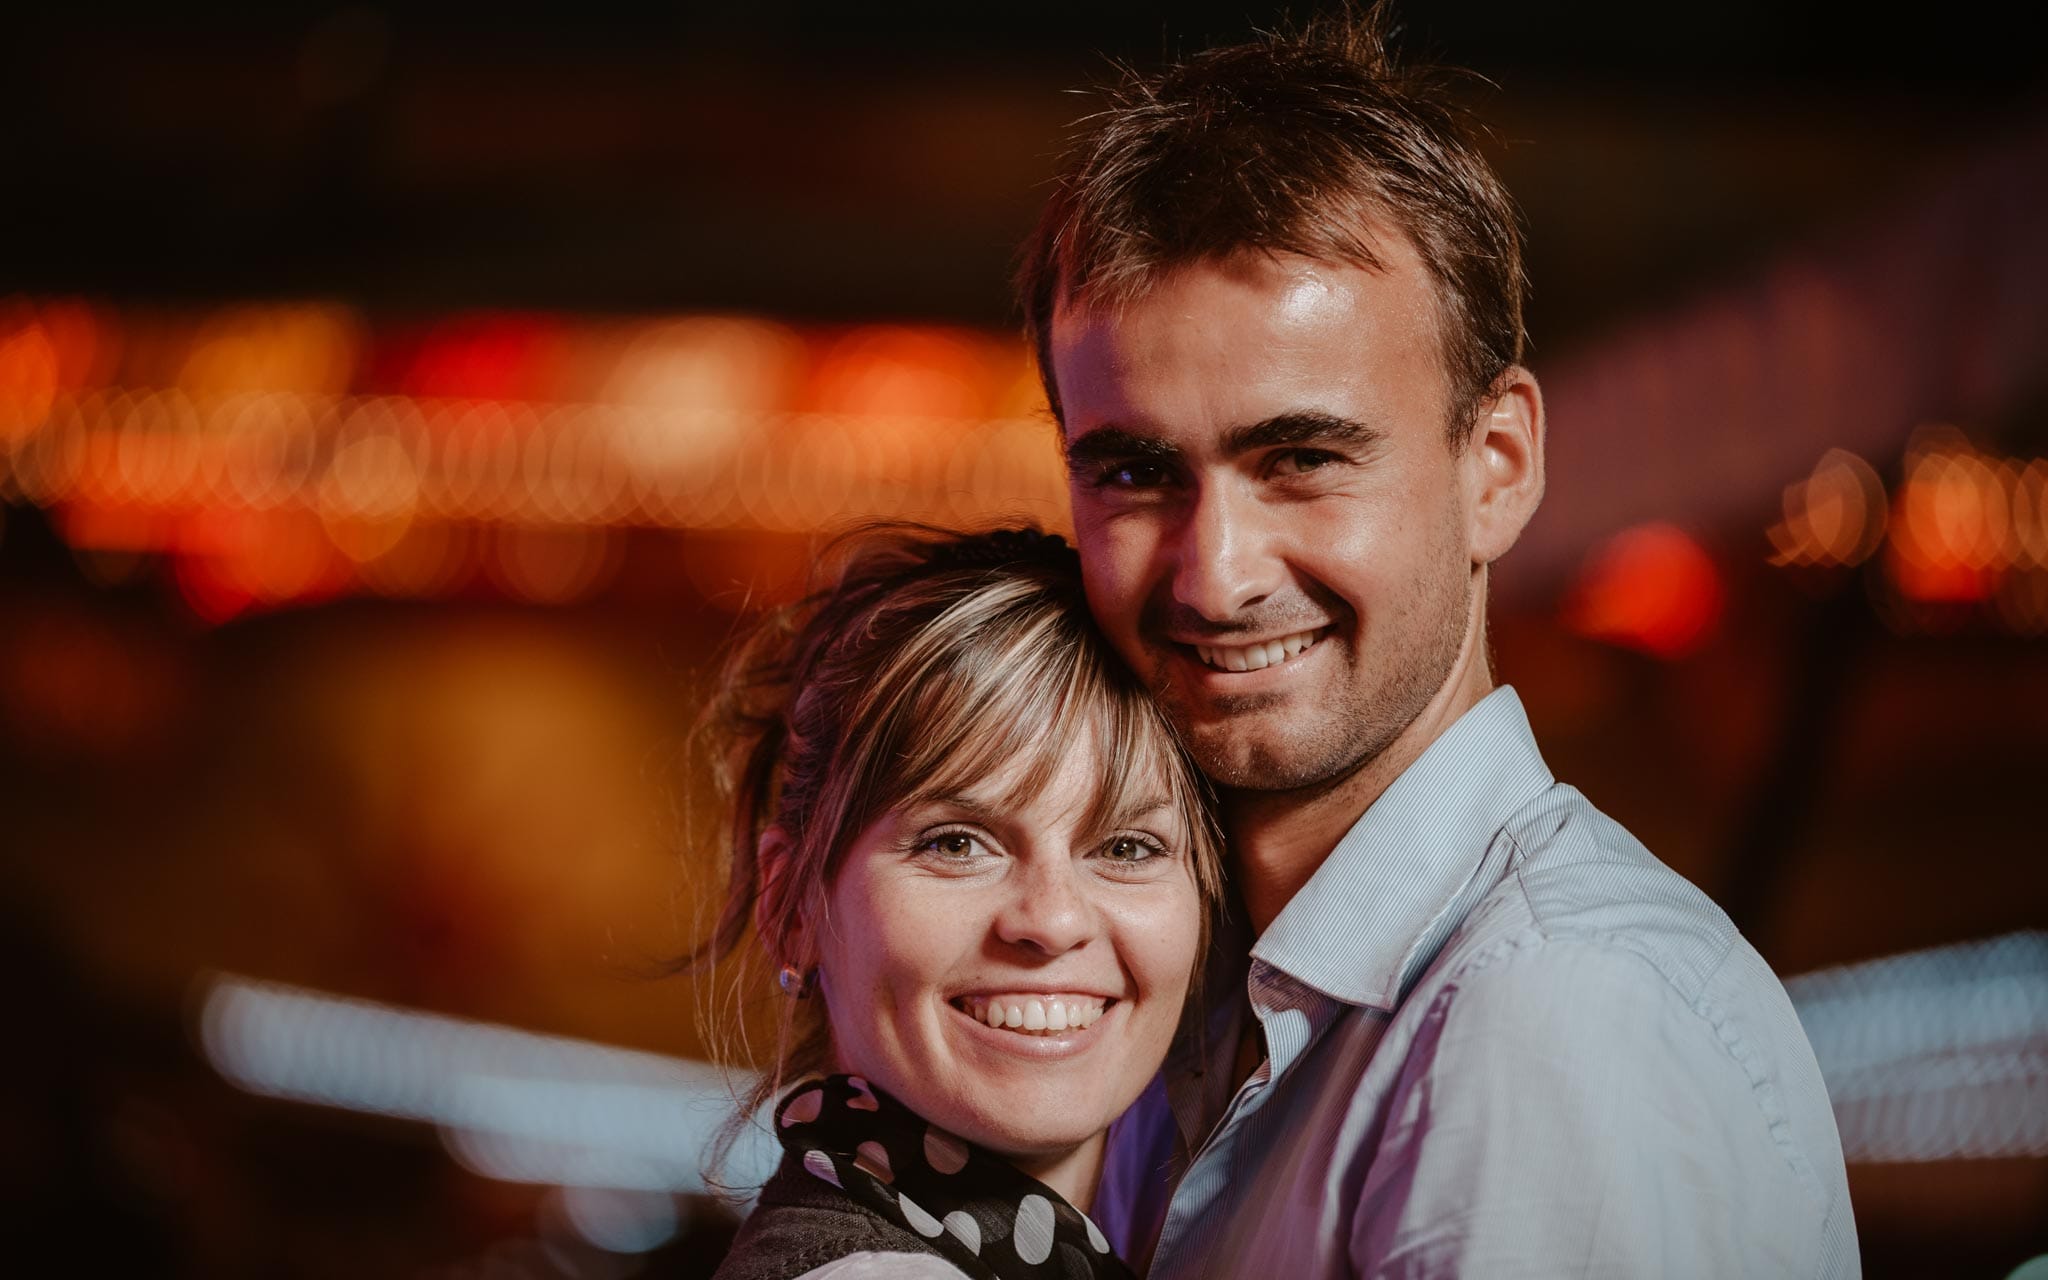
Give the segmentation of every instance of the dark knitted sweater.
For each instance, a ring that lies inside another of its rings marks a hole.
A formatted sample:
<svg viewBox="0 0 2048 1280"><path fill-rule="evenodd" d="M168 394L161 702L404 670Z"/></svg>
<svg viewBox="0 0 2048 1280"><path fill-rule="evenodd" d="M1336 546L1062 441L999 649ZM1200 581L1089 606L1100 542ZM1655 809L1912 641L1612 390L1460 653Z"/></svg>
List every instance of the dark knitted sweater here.
<svg viewBox="0 0 2048 1280"><path fill-rule="evenodd" d="M942 1258L946 1255L926 1239L806 1172L799 1157L790 1153L764 1187L757 1206L742 1227L713 1280L789 1280L833 1260L860 1252L920 1253Z"/></svg>

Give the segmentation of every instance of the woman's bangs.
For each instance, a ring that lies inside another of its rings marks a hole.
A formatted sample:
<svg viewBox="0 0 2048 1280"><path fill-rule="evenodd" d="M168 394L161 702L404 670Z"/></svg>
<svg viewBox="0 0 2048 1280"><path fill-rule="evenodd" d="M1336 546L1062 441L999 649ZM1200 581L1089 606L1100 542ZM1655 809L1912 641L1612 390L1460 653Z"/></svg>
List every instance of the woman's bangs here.
<svg viewBox="0 0 2048 1280"><path fill-rule="evenodd" d="M1208 894L1214 879L1207 866L1213 859L1202 795L1174 735L1144 693L1133 687L1107 687L1102 690L1103 713L1108 725L1100 734L1103 783L1087 819L1091 829L1106 835L1121 823L1165 804L1176 816L1178 851L1190 857L1198 883Z"/></svg>
<svg viewBox="0 0 2048 1280"><path fill-rule="evenodd" d="M982 799L1009 808L1046 790L1082 729L1071 712L1081 685L1082 656L1062 645L1021 643L1005 647L1007 661L957 661L928 674L933 683L920 692L905 723L892 787L906 803L975 792L990 779L1008 773L1013 775L1003 793Z"/></svg>
<svg viewBox="0 0 2048 1280"><path fill-rule="evenodd" d="M853 749L873 766L844 815L849 830L861 830L884 812L941 799L971 796L981 804L1012 811L1044 794L1076 749L1091 750L1089 787L1080 824L1088 839L1100 839L1162 805L1173 810L1175 832L1157 831L1186 853L1205 896L1216 891L1216 843L1204 809L1204 792L1172 732L1141 686L1083 623L1046 598L984 597L937 618L877 679L861 711L876 735ZM1003 791L991 795L988 784L999 778Z"/></svg>
<svg viewBox="0 0 2048 1280"><path fill-rule="evenodd" d="M906 728L902 768L893 787L907 804L978 791L989 779L1009 775L1003 794L977 797L1004 809L1018 808L1044 793L1072 753L1086 745L1093 751L1092 785L1081 826L1092 836L1105 836L1133 815L1165 803L1174 807L1182 819L1183 841L1196 838L1185 826L1199 811L1178 770L1177 747L1136 686L1124 684L1105 664L1104 655L1074 648L1070 635L1056 648L1037 650L1038 660L997 668L947 672L941 679L955 688L925 701Z"/></svg>

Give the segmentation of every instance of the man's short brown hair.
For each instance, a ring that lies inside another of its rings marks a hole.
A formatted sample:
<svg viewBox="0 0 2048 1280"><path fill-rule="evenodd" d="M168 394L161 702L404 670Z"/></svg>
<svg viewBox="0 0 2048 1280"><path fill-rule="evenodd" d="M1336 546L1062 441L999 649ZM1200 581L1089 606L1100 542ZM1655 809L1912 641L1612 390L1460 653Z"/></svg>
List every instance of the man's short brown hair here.
<svg viewBox="0 0 2048 1280"><path fill-rule="evenodd" d="M1440 71L1399 66L1387 49L1384 4L1340 19L1205 52L1154 73L1126 72L1102 111L1083 120L1069 160L1025 250L1018 285L1051 406L1062 413L1050 347L1053 312L1064 303L1117 306L1174 269L1251 250L1384 270L1372 238L1377 227L1407 235L1435 283L1440 340L1452 405L1450 436L1460 445L1499 374L1523 358L1523 238L1514 204L1480 152L1477 136Z"/></svg>

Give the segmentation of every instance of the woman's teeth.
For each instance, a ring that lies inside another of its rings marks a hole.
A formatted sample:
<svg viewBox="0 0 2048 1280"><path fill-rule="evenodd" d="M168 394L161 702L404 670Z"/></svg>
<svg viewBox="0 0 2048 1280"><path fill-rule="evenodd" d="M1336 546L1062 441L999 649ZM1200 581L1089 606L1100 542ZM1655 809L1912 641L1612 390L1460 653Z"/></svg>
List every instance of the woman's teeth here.
<svg viewBox="0 0 2048 1280"><path fill-rule="evenodd" d="M1195 645L1196 653L1205 664L1214 668L1236 672L1258 670L1284 661L1299 654L1316 641L1322 629L1313 629L1258 644L1237 647Z"/></svg>
<svg viewBox="0 0 2048 1280"><path fill-rule="evenodd" d="M1100 997L1028 996L973 996L955 1000L956 1007L991 1027L1031 1034L1049 1034L1091 1026L1105 1011L1106 1001Z"/></svg>

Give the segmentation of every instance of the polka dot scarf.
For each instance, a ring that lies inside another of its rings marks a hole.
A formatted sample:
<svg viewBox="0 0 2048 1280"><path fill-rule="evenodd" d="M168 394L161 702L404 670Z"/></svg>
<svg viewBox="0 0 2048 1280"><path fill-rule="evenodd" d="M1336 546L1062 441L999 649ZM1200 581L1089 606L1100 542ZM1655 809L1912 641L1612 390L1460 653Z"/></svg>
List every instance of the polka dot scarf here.
<svg viewBox="0 0 2048 1280"><path fill-rule="evenodd" d="M810 1175L840 1189L889 1221L902 1223L970 1275L1037 1280L1088 1280L1094 1276L1128 1280L1134 1274L1112 1251L1097 1226L1055 1192L1003 1160L926 1123L906 1107L857 1076L835 1075L804 1083L786 1095L776 1109L776 1129L782 1143Z"/></svg>

